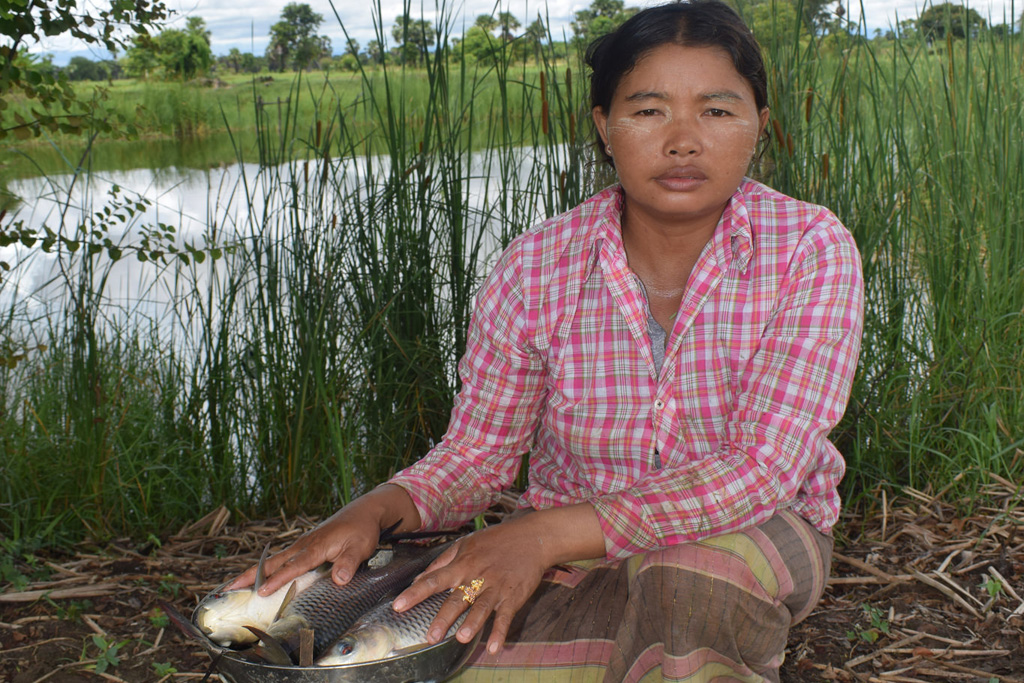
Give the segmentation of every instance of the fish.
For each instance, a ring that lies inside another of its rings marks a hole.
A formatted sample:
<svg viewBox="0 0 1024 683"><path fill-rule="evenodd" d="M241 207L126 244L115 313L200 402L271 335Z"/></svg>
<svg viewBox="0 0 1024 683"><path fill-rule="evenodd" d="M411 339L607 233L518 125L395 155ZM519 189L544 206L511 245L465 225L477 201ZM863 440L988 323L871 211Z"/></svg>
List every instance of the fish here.
<svg viewBox="0 0 1024 683"><path fill-rule="evenodd" d="M362 616L314 662L314 666L327 666L362 663L404 655L428 647L426 636L428 628L451 591L435 593L403 613L396 612L393 608L393 596L387 597ZM466 613L462 613L449 629L445 638L451 637L463 622Z"/></svg>
<svg viewBox="0 0 1024 683"><path fill-rule="evenodd" d="M408 586L449 544L428 547L400 542L391 551L381 551L361 566L350 581L341 587L335 584L329 573L319 577L308 586L296 591L293 597L282 606L278 617L267 626L251 625L250 629L260 640L260 645L272 664L289 665L297 656L301 629L312 629L314 633L313 656L314 660L352 626L358 618L387 596L393 596Z"/></svg>
<svg viewBox="0 0 1024 683"><path fill-rule="evenodd" d="M260 596L257 591L265 581L264 567L270 545L265 548L258 565L254 586L232 590L225 590L231 581L221 585L202 599L194 612L194 623L209 640L223 647L236 647L255 643L258 639L247 627L253 627L265 630L277 619L286 603L324 577L329 576L330 565L326 564L302 575L269 596Z"/></svg>

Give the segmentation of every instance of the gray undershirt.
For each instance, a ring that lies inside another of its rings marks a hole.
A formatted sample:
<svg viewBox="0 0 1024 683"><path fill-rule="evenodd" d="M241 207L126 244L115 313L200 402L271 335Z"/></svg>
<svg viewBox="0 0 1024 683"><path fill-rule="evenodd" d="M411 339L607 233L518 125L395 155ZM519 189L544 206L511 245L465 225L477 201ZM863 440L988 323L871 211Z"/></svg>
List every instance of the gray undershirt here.
<svg viewBox="0 0 1024 683"><path fill-rule="evenodd" d="M667 332L657 321L654 317L651 311L648 296L645 285L639 277L633 274L633 276L639 285L644 301L646 309L648 333L650 338L653 358L654 363L657 374L660 375L665 356L667 344Z"/></svg>

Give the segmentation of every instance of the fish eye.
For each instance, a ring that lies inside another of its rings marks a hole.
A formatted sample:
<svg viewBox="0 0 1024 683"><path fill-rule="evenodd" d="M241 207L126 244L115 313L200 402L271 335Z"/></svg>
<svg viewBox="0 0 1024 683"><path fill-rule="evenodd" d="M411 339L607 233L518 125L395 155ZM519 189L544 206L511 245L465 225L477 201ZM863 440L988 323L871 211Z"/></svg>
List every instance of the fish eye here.
<svg viewBox="0 0 1024 683"><path fill-rule="evenodd" d="M352 643L345 643L341 644L340 649L341 650L340 655L348 655L352 653L354 649L351 644Z"/></svg>

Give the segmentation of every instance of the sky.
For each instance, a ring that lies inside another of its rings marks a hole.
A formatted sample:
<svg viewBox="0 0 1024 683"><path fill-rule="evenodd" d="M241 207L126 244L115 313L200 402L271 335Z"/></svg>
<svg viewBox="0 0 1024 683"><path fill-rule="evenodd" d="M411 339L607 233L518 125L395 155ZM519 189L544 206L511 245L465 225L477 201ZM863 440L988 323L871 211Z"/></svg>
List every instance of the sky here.
<svg viewBox="0 0 1024 683"><path fill-rule="evenodd" d="M196 16L203 18L211 33L211 46L215 55L226 54L233 48L262 55L267 44L271 26L279 20L281 11L290 0L263 0L247 3L241 9L238 0L164 0L177 13L169 26L183 27L187 17ZM319 33L330 37L336 54L341 52L346 40L341 25L363 47L376 37L374 19L379 2L386 40L391 41L391 28L406 6L402 0L335 0L333 9L330 0L297 0L308 4L325 18ZM587 8L592 0L503 0L499 8L494 0L444 0L450 9L453 36L461 35L463 25L470 26L478 15L509 11L519 20L524 28L540 15L544 17L554 36L571 35L570 23L575 12ZM926 0L862 0L863 18L857 4L847 18L867 26L870 36L877 29L886 30L905 19L916 18ZM64 39L49 39L32 51L53 54L55 64L64 65L72 56L81 55L95 60L109 58L107 54ZM991 24L1010 23L1011 0L968 0L966 4L975 10ZM421 4L409 0L412 16L435 20L437 3L425 0ZM625 5L643 7L661 3L654 0L626 0ZM1019 15L1024 1L1012 8Z"/></svg>

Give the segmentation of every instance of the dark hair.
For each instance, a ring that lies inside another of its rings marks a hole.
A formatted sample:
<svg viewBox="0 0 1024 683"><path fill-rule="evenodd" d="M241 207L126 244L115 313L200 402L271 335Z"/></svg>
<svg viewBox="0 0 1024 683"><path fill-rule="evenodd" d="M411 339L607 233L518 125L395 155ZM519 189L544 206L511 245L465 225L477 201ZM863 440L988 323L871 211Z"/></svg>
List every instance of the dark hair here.
<svg viewBox="0 0 1024 683"><path fill-rule="evenodd" d="M759 112L767 106L767 78L760 48L751 31L735 11L719 0L692 0L688 2L676 2L639 11L614 31L592 42L586 51L586 63L591 68L590 89L591 108L599 107L607 114L616 89L622 79L647 52L665 44L674 44L687 47L720 47L729 54L737 71L750 85L754 93L756 107ZM597 147L606 162L613 163L597 135Z"/></svg>

